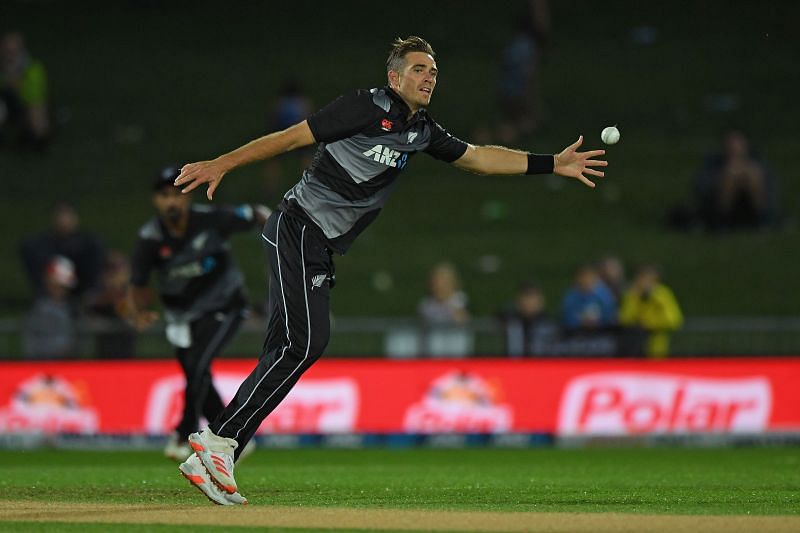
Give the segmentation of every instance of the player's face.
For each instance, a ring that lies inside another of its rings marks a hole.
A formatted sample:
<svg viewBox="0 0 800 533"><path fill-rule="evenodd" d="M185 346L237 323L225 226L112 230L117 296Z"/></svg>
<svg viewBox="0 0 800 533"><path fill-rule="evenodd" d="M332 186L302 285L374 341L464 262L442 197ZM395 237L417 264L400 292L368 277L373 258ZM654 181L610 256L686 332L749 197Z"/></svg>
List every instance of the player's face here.
<svg viewBox="0 0 800 533"><path fill-rule="evenodd" d="M189 194L182 194L179 188L175 187L162 187L154 193L153 200L157 211L160 217L164 220L172 222L178 222L188 213L188 209L191 201Z"/></svg>
<svg viewBox="0 0 800 533"><path fill-rule="evenodd" d="M438 71L434 58L428 54L423 52L411 52L405 55L405 62L402 72L397 73L396 86L392 86L415 112L419 107L428 107L437 79Z"/></svg>

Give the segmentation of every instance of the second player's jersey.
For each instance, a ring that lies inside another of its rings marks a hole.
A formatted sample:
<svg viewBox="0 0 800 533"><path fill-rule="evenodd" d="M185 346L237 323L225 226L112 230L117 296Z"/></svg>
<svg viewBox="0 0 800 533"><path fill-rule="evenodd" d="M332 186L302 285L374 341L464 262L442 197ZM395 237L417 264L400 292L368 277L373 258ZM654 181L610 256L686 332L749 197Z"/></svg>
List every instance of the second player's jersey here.
<svg viewBox="0 0 800 533"><path fill-rule="evenodd" d="M180 237L173 236L158 217L152 219L142 227L133 253L131 281L133 286L146 286L153 271L157 273L159 293L170 320L192 321L206 313L226 308L234 297L238 297L243 289L243 276L233 260L228 239L233 232L246 230L254 227L257 220L250 205L218 208L204 205L191 205L186 233Z"/></svg>
<svg viewBox="0 0 800 533"><path fill-rule="evenodd" d="M396 185L398 176L415 153L423 151L438 159L453 162L462 156L467 148L467 144L447 132L422 109L410 116L410 109L392 89L387 88L360 90L342 96L308 118L308 123L316 141L320 143L312 165L304 172L300 181L286 193L281 208L313 223L322 231L334 251L344 253L356 238L377 216Z"/></svg>

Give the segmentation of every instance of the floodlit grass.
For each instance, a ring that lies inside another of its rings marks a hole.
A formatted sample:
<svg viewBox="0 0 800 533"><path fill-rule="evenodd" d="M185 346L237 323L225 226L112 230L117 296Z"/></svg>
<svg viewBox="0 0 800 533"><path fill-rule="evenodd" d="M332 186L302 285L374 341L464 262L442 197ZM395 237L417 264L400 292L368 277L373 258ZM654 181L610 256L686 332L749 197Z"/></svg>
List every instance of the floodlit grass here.
<svg viewBox="0 0 800 533"><path fill-rule="evenodd" d="M261 450L238 467L237 478L241 490L253 505L316 506L446 510L564 512L611 512L690 515L759 514L800 515L800 448L685 449L654 449L522 450L471 449L465 450ZM25 451L0 454L0 499L56 502L203 505L210 504L178 474L176 467L154 452Z"/></svg>

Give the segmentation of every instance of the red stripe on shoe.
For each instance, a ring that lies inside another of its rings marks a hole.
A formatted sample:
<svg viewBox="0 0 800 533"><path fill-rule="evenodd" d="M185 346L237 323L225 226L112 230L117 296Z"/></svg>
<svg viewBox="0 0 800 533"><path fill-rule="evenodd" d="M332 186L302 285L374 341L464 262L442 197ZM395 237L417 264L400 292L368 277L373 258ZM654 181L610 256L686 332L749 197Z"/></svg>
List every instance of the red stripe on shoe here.
<svg viewBox="0 0 800 533"><path fill-rule="evenodd" d="M223 505L223 504L215 500L203 491L199 484L195 484L190 478L187 474L181 471L181 474L195 486L207 499L216 505Z"/></svg>
<svg viewBox="0 0 800 533"><path fill-rule="evenodd" d="M236 491L236 487L232 485L227 485L222 482L212 475L211 478L212 483L222 490L229 494L234 494Z"/></svg>
<svg viewBox="0 0 800 533"><path fill-rule="evenodd" d="M224 491L230 494L234 494L236 491L236 487L234 486L228 485L224 485L220 483L221 484L218 484Z"/></svg>
<svg viewBox="0 0 800 533"><path fill-rule="evenodd" d="M199 485L205 483L201 475L191 474L184 474L184 475L191 483Z"/></svg>

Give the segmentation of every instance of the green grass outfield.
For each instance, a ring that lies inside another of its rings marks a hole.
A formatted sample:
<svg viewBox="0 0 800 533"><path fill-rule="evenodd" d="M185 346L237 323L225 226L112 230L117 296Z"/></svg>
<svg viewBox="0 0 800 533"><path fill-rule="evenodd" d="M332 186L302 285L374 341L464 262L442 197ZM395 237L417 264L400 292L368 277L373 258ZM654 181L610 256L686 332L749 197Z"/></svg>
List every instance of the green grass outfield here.
<svg viewBox="0 0 800 533"><path fill-rule="evenodd" d="M308 450L261 450L241 464L236 473L240 488L254 506L296 506L528 512L606 512L683 515L800 515L800 448L676 449L671 448L637 449L524 450L510 449ZM176 466L155 452L5 451L0 455L0 502L22 501L210 506L208 502L179 475Z"/></svg>

